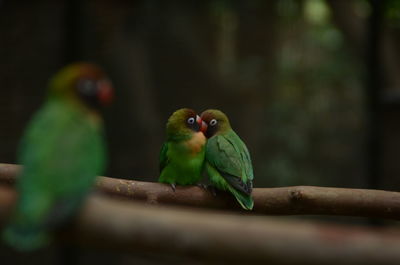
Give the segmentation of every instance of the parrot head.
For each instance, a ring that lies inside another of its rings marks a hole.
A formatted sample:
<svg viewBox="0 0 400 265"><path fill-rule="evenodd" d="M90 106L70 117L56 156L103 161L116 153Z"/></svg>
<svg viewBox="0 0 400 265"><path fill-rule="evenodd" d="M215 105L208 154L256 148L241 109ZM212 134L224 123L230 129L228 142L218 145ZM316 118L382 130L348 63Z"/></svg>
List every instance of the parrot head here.
<svg viewBox="0 0 400 265"><path fill-rule="evenodd" d="M201 117L202 121L206 123L206 127L205 125L202 129L202 131L207 138L210 138L216 134L223 133L231 128L229 120L225 114L221 111L216 109L210 109L203 112L202 111Z"/></svg>
<svg viewBox="0 0 400 265"><path fill-rule="evenodd" d="M93 64L81 62L69 65L60 70L50 81L50 85L49 90L50 96L74 101L91 109L97 109L110 103L111 103L113 96L113 88L111 83L106 75L101 68Z"/></svg>
<svg viewBox="0 0 400 265"><path fill-rule="evenodd" d="M172 137L179 135L189 135L195 133L200 132L202 127L206 126L205 124L193 109L183 108L178 110L177 110L172 114L168 120L167 125L167 136Z"/></svg>

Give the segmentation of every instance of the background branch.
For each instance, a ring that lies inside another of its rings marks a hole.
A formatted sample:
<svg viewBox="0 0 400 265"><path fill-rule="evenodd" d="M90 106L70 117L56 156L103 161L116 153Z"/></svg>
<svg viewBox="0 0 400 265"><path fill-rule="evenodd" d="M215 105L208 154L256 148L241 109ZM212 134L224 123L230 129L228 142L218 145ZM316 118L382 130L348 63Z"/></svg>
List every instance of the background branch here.
<svg viewBox="0 0 400 265"><path fill-rule="evenodd" d="M62 242L71 241L80 246L124 250L133 253L144 251L191 256L197 260L217 260L234 264L242 263L301 264L400 264L400 231L396 230L381 229L369 230L365 228L324 225L320 225L298 221L279 220L267 217L234 215L188 209L182 209L170 207L150 206L130 201L112 198L96 194L89 197L73 224L57 234L57 240ZM16 195L12 189L2 186L0 190L0 217L3 221L8 215L15 201Z"/></svg>
<svg viewBox="0 0 400 265"><path fill-rule="evenodd" d="M400 220L400 193L377 190L336 188L301 186L272 188L254 188L253 195L255 203L254 210L249 213L281 215L338 215L372 217ZM221 192L217 192L217 196L213 196L211 192L196 186L179 186L174 193L170 186L164 184L111 178L107 177L98 177L96 185L97 190L108 195L144 201L151 204L172 204L207 208L241 210L241 209L231 195ZM0 164L0 182L7 184L13 184L21 166L9 164Z"/></svg>

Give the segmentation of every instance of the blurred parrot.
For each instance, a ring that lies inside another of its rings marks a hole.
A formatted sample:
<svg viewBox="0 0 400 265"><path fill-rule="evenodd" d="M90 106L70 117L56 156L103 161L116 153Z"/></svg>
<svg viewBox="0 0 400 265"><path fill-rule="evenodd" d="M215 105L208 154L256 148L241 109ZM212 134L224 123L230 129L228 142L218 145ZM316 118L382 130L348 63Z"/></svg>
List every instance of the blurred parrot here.
<svg viewBox="0 0 400 265"><path fill-rule="evenodd" d="M76 63L65 67L50 80L47 99L28 125L21 142L19 152L19 161L24 167L17 181L17 190L19 195L15 209L11 217L10 222L3 232L3 238L8 244L21 251L33 250L43 246L49 241L51 231L69 220L79 207L94 182L96 176L102 173L105 167L105 149L102 120L98 112L100 107L109 103L112 99L113 89L110 82L103 71L95 65L87 63Z"/></svg>
<svg viewBox="0 0 400 265"><path fill-rule="evenodd" d="M244 209L251 210L254 203L251 195L252 189L253 173L252 164L249 152L245 144L233 130L226 115L221 111L213 109L205 110L201 115L201 119L207 124L207 128L203 131L208 139L206 146L205 164L205 168L212 186L218 189L228 191L233 194L236 199Z"/></svg>
<svg viewBox="0 0 400 265"><path fill-rule="evenodd" d="M172 189L175 190L175 185L189 185L196 184L201 179L205 153L205 147L206 139L204 135L201 131L202 126L205 127L206 125L192 109L183 108L176 111L170 116L167 123L166 130L167 138L161 149L159 160L160 171L159 182L171 184Z"/></svg>

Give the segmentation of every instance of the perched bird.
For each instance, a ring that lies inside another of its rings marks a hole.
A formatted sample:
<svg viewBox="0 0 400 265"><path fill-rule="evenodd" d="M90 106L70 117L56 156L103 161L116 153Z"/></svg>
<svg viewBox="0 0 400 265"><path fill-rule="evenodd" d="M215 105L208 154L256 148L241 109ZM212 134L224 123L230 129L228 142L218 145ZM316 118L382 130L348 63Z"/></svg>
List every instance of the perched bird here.
<svg viewBox="0 0 400 265"><path fill-rule="evenodd" d="M19 152L19 161L24 167L17 181L17 190L19 195L15 209L8 225L3 233L3 237L8 244L20 250L29 251L44 246L50 238L50 232L67 221L76 211L89 191L97 175L103 172L106 160L102 120L98 112L100 107L111 102L113 90L110 82L103 71L95 65L87 63L77 63L65 67L50 80L47 99L28 125L21 142Z"/></svg>
<svg viewBox="0 0 400 265"><path fill-rule="evenodd" d="M228 191L233 194L236 199L244 209L251 210L254 203L251 194L252 190L253 172L251 160L249 152L245 144L232 129L229 121L226 115L219 110L211 109L205 111L201 114L201 118L207 125L206 130L202 129L208 139L206 146L205 164L205 168L212 186L214 186L218 189Z"/></svg>
<svg viewBox="0 0 400 265"><path fill-rule="evenodd" d="M168 120L166 129L167 138L161 149L159 160L160 171L159 182L171 184L171 186L175 191L175 185L189 185L196 184L202 177L202 172L204 160L206 139L204 135L201 131L202 126L205 127L205 124L195 112L194 110L185 108L175 111Z"/></svg>

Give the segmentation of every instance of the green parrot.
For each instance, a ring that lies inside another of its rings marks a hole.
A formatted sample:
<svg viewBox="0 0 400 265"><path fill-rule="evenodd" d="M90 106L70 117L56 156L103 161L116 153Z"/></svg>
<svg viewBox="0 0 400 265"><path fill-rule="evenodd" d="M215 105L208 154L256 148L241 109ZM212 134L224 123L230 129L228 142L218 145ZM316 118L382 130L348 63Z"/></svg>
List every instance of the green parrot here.
<svg viewBox="0 0 400 265"><path fill-rule="evenodd" d="M113 89L104 72L97 66L87 63L76 63L65 67L50 80L47 100L30 121L20 144L19 153L19 162L24 168L17 181L16 187L19 195L15 209L11 217L10 222L3 232L3 237L6 242L18 250L25 251L33 250L43 246L49 241L51 231L68 221L71 216L76 212L94 182L96 176L104 172L106 158L102 120L98 112L100 107L109 103L112 99Z"/></svg>
<svg viewBox="0 0 400 265"><path fill-rule="evenodd" d="M201 119L207 124L207 128L203 131L208 139L206 146L205 164L205 168L212 186L218 189L228 191L233 194L236 199L244 209L251 210L254 204L251 194L252 190L253 173L252 164L249 152L245 144L240 138L232 129L229 121L226 115L219 110L210 109L205 111L201 115Z"/></svg>
<svg viewBox="0 0 400 265"><path fill-rule="evenodd" d="M166 130L167 138L161 149L159 160L160 171L159 182L170 184L173 190L175 190L175 185L192 185L197 183L202 177L202 172L204 160L206 139L204 135L200 130L206 126L195 112L194 110L185 108L175 111L170 117L167 123Z"/></svg>

